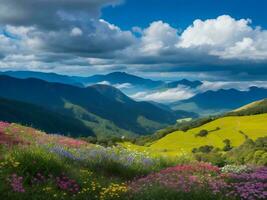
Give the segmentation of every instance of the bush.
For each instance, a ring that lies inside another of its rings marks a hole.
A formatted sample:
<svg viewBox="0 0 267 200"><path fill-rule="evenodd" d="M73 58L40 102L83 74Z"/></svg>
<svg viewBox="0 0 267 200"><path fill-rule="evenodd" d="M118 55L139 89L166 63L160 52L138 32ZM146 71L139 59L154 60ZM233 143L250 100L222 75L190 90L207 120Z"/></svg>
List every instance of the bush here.
<svg viewBox="0 0 267 200"><path fill-rule="evenodd" d="M197 161L206 162L212 163L214 165L221 167L225 166L226 162L227 164L225 156L221 153L219 152L213 151L209 153L196 153L194 154L195 158Z"/></svg>
<svg viewBox="0 0 267 200"><path fill-rule="evenodd" d="M200 152L203 153L209 153L210 152L215 148L211 145L204 145L206 146L202 146L198 148L195 148L191 151L194 153Z"/></svg>
<svg viewBox="0 0 267 200"><path fill-rule="evenodd" d="M234 148L231 150L226 154L227 160L227 162L231 163L240 164L245 164L249 163L250 164L263 165L267 166L267 158L266 160L267 154L267 137L262 137L264 138L258 138L254 143L254 141L250 139L246 140L243 144L238 147Z"/></svg>
<svg viewBox="0 0 267 200"><path fill-rule="evenodd" d="M209 132L206 130L201 130L197 135L196 133L197 138L199 135L199 137L203 137L207 136Z"/></svg>
<svg viewBox="0 0 267 200"><path fill-rule="evenodd" d="M222 142L226 145L223 147L223 151L230 151L233 147L231 145L231 141L228 139L226 139Z"/></svg>

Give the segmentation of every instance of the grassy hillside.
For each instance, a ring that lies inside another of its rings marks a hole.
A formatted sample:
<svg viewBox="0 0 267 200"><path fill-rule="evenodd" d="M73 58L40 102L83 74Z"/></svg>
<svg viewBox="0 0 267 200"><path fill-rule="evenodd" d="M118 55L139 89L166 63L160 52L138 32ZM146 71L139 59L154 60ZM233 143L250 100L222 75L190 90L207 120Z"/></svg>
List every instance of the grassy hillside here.
<svg viewBox="0 0 267 200"><path fill-rule="evenodd" d="M161 152L164 154L171 154L176 155L184 152L188 153L192 151L193 148L198 148L205 145L211 145L215 147L223 148L225 144L223 141L226 139L230 140L232 146L238 146L242 144L247 138L254 140L260 137L267 136L267 128L266 124L267 118L267 114L259 114L261 115L245 116L232 116L220 118L209 123L203 125L199 127L191 129L186 132L180 131L176 131L167 135L164 137L154 142L147 147L140 147L135 145L125 144L130 148L150 151L157 152ZM197 136L201 130L207 130L208 134L203 137Z"/></svg>
<svg viewBox="0 0 267 200"><path fill-rule="evenodd" d="M231 158L235 160L243 157L248 158L245 154L252 154L257 159L240 165L225 165L221 168L210 163L198 162L191 157L168 157L157 156L144 152L128 150L119 146L105 147L94 145L84 141L58 135L49 135L40 131L13 123L11 124L0 121L0 199L9 200L88 200L174 200L178 199L185 200L226 200L267 199L266 189L267 191L266 178L267 171L266 162L266 138L259 139L255 142L250 141L231 151ZM251 198L243 198L245 195Z"/></svg>

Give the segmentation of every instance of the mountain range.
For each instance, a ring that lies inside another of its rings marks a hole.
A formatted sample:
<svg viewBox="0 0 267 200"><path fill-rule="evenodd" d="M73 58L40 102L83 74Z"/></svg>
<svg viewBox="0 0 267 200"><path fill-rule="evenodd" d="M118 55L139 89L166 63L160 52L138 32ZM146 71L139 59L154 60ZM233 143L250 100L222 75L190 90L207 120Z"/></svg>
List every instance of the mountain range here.
<svg viewBox="0 0 267 200"><path fill-rule="evenodd" d="M180 80L171 82L159 81L144 78L133 75L128 73L122 72L113 72L108 74L102 75L95 75L87 77L62 75L54 73L48 73L29 71L7 71L3 72L0 72L0 75L5 75L20 79L33 78L40 79L48 82L61 83L82 87L84 87L95 84L102 83L113 85L117 85L118 86L124 84L128 84L128 88L119 88L127 92L131 88L153 89L174 88L180 85L187 86L185 87L195 88L203 84L201 81L192 81L185 79Z"/></svg>
<svg viewBox="0 0 267 200"><path fill-rule="evenodd" d="M238 108L242 106L250 103L254 101L261 100L267 97L267 89L255 87L254 86L249 88L249 90L245 91L241 91L234 89L222 89L215 91L207 91L196 95L191 98L181 101L175 102L170 105L174 110L176 109L180 110L182 108L188 111L195 112L201 115L216 114L230 111Z"/></svg>
<svg viewBox="0 0 267 200"><path fill-rule="evenodd" d="M0 78L0 97L36 105L56 113L80 120L88 128L96 135L100 135L106 133L114 135L148 134L169 124L175 123L177 118L184 117L186 113L183 110L181 113L170 110L163 109L149 102L137 102L130 98L114 87L106 85L95 85L83 88L71 85L59 83L53 83L33 78L25 79L19 79L12 77L2 75ZM86 134L91 136L91 133ZM80 135L82 133L76 133Z"/></svg>

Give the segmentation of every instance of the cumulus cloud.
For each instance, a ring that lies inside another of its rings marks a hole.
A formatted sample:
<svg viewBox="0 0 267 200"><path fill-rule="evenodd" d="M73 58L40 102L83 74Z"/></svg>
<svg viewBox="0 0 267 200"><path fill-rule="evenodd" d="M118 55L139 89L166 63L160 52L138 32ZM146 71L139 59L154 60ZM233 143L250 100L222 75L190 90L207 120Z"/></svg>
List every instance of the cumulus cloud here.
<svg viewBox="0 0 267 200"><path fill-rule="evenodd" d="M204 20L196 19L192 24L182 31L163 21L153 21L147 28L134 27L130 30L123 30L119 27L101 18L101 10L104 6L121 4L121 0L31 0L20 1L12 0L2 0L0 6L0 67L18 69L25 67L40 70L73 71L72 67L88 73L92 68L96 70L109 71L120 69L131 71L152 72L187 72L228 71L238 74L264 74L267 78L267 31L259 27L255 27L250 19L236 19L226 15L218 16L217 18ZM32 57L32 61L18 61L14 54L25 58Z"/></svg>
<svg viewBox="0 0 267 200"><path fill-rule="evenodd" d="M13 0L1 0L0 9L0 24L4 24L28 26L36 26L43 29L60 29L65 27L63 26L70 26L70 22L75 23L81 23L83 22L88 23L87 21L92 18L95 19L100 17L101 8L108 5L116 5L122 2L119 0L56 0L25 0L21 1Z"/></svg>
<svg viewBox="0 0 267 200"><path fill-rule="evenodd" d="M123 31L118 27L100 18L101 8L108 5L116 5L122 2L119 0L61 0L57 1L51 0L26 0L22 2L13 0L3 0L0 5L0 35L1 53L1 57L9 56L13 54L18 54L22 55L34 53L36 61L41 69L44 66L49 66L53 69L55 66L65 68L66 59L64 60L61 59L63 54L71 61L78 60L80 61L72 66L75 67L82 62L89 64L88 58L106 58L110 57L114 58L115 51L122 50L132 44L135 39L131 31ZM16 59L12 62L1 59L2 67L5 65L15 66ZM21 64L17 63L18 69ZM30 67L30 62L26 67Z"/></svg>
<svg viewBox="0 0 267 200"><path fill-rule="evenodd" d="M177 44L177 47L186 48L195 47L202 48L207 51L208 54L218 56L223 59L253 60L267 60L267 31L263 30L259 27L253 28L250 26L252 22L250 19L243 19L237 20L227 15L222 15L215 19L211 19L203 21L201 20L195 20L192 25L187 28L182 34L180 40Z"/></svg>
<svg viewBox="0 0 267 200"><path fill-rule="evenodd" d="M161 21L156 21L152 23L151 23L149 27L143 31L143 35L141 41L141 51L150 54L160 51L168 50L173 48L173 46L178 40L177 30L176 29L171 27L168 23L165 23Z"/></svg>

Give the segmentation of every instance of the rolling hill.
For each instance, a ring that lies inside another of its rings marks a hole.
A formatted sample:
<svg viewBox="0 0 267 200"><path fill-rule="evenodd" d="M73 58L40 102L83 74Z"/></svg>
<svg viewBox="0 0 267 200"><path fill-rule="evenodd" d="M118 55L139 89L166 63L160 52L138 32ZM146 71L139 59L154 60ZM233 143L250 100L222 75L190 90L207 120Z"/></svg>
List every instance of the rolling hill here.
<svg viewBox="0 0 267 200"><path fill-rule="evenodd" d="M131 99L118 90L110 86L104 85L99 85L83 88L57 83L52 83L33 78L27 79L18 79L6 76L0 76L0 96L4 98L35 104L58 113L72 117L81 120L90 127L94 123L94 128L100 123L104 129L104 131L111 132L115 134L124 135L123 132L128 135L131 134L147 134L152 133L157 129L161 128L176 121L178 115L174 112L165 110L147 102L137 102ZM103 130L101 129L95 134L100 134Z"/></svg>
<svg viewBox="0 0 267 200"><path fill-rule="evenodd" d="M143 151L147 151L164 154L171 155L176 155L186 153L190 153L193 148L198 148L202 146L209 145L220 148L224 147L224 140L229 139L232 146L236 147L242 144L246 139L250 139L255 140L258 138L267 136L267 128L266 124L267 118L267 113L263 114L254 115L246 116L228 116L220 118L205 124L196 128L191 129L185 132L181 131L175 131L167 135L162 138L151 143L146 145L146 147L125 143L124 145L129 148ZM197 136L201 130L207 130L208 134L203 137Z"/></svg>

